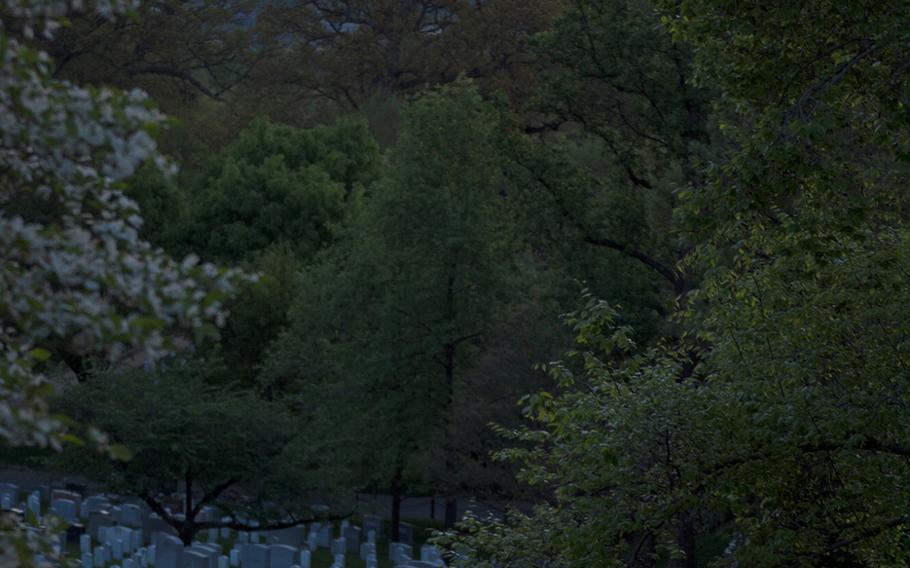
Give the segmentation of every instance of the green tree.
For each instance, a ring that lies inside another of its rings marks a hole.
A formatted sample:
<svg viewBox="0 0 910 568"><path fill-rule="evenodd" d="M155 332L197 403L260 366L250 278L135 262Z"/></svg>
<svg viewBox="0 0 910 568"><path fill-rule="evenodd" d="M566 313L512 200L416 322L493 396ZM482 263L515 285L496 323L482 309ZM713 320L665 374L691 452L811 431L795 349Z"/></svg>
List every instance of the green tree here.
<svg viewBox="0 0 910 568"><path fill-rule="evenodd" d="M187 361L173 358L162 361L154 371L111 372L66 390L55 406L71 417L105 432L131 454L127 460L117 459L71 446L59 457L59 463L116 491L137 496L174 529L187 546L201 530L226 527L237 530L264 530L296 526L321 516L309 508L315 500L329 497L337 486L346 476L331 464L332 448L306 436L307 425L297 420L282 405L261 400L247 390L233 390L207 383L218 371L218 361ZM169 514L162 499L176 487L183 489L184 515ZM202 517L204 507L212 507L218 510L216 518Z"/></svg>
<svg viewBox="0 0 910 568"><path fill-rule="evenodd" d="M450 525L454 520L458 483L453 414L458 386L511 306L523 254L512 233L507 171L502 145L509 125L492 106L482 101L475 87L461 83L426 94L405 110L402 133L383 181L372 191L348 245L312 275L321 285L304 284L284 346L275 352L268 380L274 385L295 377L337 392L355 392L353 406L369 404L373 411L344 409L343 416L364 416L370 431L400 445L386 449L384 483L394 488L416 457L424 462L418 471L447 495L446 518ZM298 353L310 353L322 362L301 364ZM300 343L322 343L322 348L300 349ZM320 381L313 376L324 372L333 379Z"/></svg>
<svg viewBox="0 0 910 568"><path fill-rule="evenodd" d="M543 392L528 399L529 417L539 426L511 433L522 444L505 455L525 464L523 477L551 488L557 499L532 520L518 515L487 530L474 523L467 526L466 550L501 567L513 561L500 554L532 541L515 565L583 564L652 566L674 555L692 567L712 560L681 546L680 529L733 536L728 554L714 558L715 565L782 566L905 566L907 555L907 504L898 480L907 476L906 371L902 362L907 346L906 301L901 281L907 270L905 213L908 145L906 48L908 13L903 9L872 3L735 3L696 0L662 3L665 25L694 46L696 80L719 90L714 110L724 139L712 151L716 161L701 173L705 181L683 192L677 215L697 246L686 264L705 275L691 291L680 317L688 330L688 345L698 345L697 357L673 344L628 352L628 332L602 325L616 316L595 300L573 320L582 343L583 374L566 365L551 368L567 385L555 397Z"/></svg>
<svg viewBox="0 0 910 568"><path fill-rule="evenodd" d="M245 260L275 244L290 246L301 257L309 256L330 242L335 229L343 223L366 187L378 173L379 156L377 147L363 122L342 119L333 125L304 130L257 120L215 158L195 185L189 199L189 219L184 245L207 258Z"/></svg>

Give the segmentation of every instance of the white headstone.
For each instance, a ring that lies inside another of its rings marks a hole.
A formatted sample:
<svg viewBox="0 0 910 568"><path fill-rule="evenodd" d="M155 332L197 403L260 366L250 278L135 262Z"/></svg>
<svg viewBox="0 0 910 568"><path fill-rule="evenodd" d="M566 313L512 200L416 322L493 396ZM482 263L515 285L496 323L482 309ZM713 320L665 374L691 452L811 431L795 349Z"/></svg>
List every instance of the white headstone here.
<svg viewBox="0 0 910 568"><path fill-rule="evenodd" d="M439 562L443 559L440 553L433 545L427 544L423 544L420 549L420 560L430 562Z"/></svg>
<svg viewBox="0 0 910 568"><path fill-rule="evenodd" d="M78 517L77 512L77 505L74 501L67 499L56 499L51 504L50 511L64 519L68 523L72 523L76 521Z"/></svg>
<svg viewBox="0 0 910 568"><path fill-rule="evenodd" d="M218 559L218 568L229 568L230 566L230 561L228 556L221 555Z"/></svg>
<svg viewBox="0 0 910 568"><path fill-rule="evenodd" d="M331 545L331 540L332 528L329 524L325 526L319 526L317 533L317 546L322 547L329 548Z"/></svg>
<svg viewBox="0 0 910 568"><path fill-rule="evenodd" d="M94 568L93 556L91 553L87 553L83 552L81 556L81 568Z"/></svg>
<svg viewBox="0 0 910 568"><path fill-rule="evenodd" d="M82 534L80 537L80 552L84 554L90 552L91 552L91 539L90 535L86 534Z"/></svg>
<svg viewBox="0 0 910 568"><path fill-rule="evenodd" d="M311 550L302 550L300 557L300 568L311 568Z"/></svg>
<svg viewBox="0 0 910 568"><path fill-rule="evenodd" d="M360 528L355 526L347 526L342 529L342 535L345 539L347 548L348 551L355 552L359 550L362 532Z"/></svg>
<svg viewBox="0 0 910 568"><path fill-rule="evenodd" d="M152 536L154 547L154 568L181 568L181 561L183 556L184 548L182 541L178 537L163 533L156 533Z"/></svg>
<svg viewBox="0 0 910 568"><path fill-rule="evenodd" d="M121 524L133 528L142 528L144 521L142 508L134 504L126 504L121 507L119 516Z"/></svg>
<svg viewBox="0 0 910 568"><path fill-rule="evenodd" d="M200 551L193 549L184 549L182 556L182 568L210 568L208 557Z"/></svg>
<svg viewBox="0 0 910 568"><path fill-rule="evenodd" d="M346 548L346 541L344 537L340 537L333 540L331 546L331 553L333 557L339 555L345 554Z"/></svg>
<svg viewBox="0 0 910 568"><path fill-rule="evenodd" d="M229 558L230 562L230 566L234 568L238 568L240 565L240 550L236 548L231 550Z"/></svg>
<svg viewBox="0 0 910 568"><path fill-rule="evenodd" d="M41 518L41 510L40 493L33 493L28 496L27 503L28 510L38 517Z"/></svg>
<svg viewBox="0 0 910 568"><path fill-rule="evenodd" d="M393 564L406 564L411 558L411 548L409 545L402 543L390 543L389 548L389 557Z"/></svg>
<svg viewBox="0 0 910 568"><path fill-rule="evenodd" d="M268 546L257 544L245 544L241 546L240 560L241 568L269 568L269 555L270 551Z"/></svg>
<svg viewBox="0 0 910 568"><path fill-rule="evenodd" d="M93 555L94 567L99 568L104 567L107 563L105 555L105 546L98 546L94 548Z"/></svg>
<svg viewBox="0 0 910 568"><path fill-rule="evenodd" d="M291 546L278 544L270 546L270 568L289 568L295 564L295 560L298 553L298 549Z"/></svg>
<svg viewBox="0 0 910 568"><path fill-rule="evenodd" d="M12 504L17 502L19 498L19 488L16 484L2 483L0 486L0 496L4 497L8 497L10 505L9 507L4 506L4 509L12 509Z"/></svg>
<svg viewBox="0 0 910 568"><path fill-rule="evenodd" d="M376 544L367 542L360 545L360 558L365 561L369 556L376 556Z"/></svg>

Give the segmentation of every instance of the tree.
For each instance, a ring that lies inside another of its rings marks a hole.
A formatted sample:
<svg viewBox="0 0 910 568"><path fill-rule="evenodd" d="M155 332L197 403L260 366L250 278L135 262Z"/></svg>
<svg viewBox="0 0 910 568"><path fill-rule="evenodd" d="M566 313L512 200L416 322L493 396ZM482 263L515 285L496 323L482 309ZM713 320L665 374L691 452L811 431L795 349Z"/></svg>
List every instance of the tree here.
<svg viewBox="0 0 910 568"><path fill-rule="evenodd" d="M376 177L379 161L378 148L363 123L353 120L341 120L334 124L306 130L261 121L255 122L213 160L190 195L189 219L184 247L209 257L237 261L246 260L274 245L283 244L292 248L301 257L309 256L330 242L334 229L345 221L367 185Z"/></svg>
<svg viewBox="0 0 910 568"><path fill-rule="evenodd" d="M213 528L231 528L235 530L263 530L290 527L312 521L321 516L314 512L301 516L315 500L327 498L336 487L325 482L342 483L345 474L333 468L331 460L323 462L333 451L318 440L306 438L307 425L295 419L282 405L261 400L247 390L235 390L206 383L217 371L218 361L187 361L173 358L164 361L152 372L137 370L107 374L68 389L58 403L59 409L70 417L106 432L112 440L128 449L132 455L125 461L71 447L59 458L66 467L103 484L112 490L137 496L173 528L187 546L198 532ZM177 486L182 486L184 514L168 513L161 497ZM206 506L218 509L214 519L203 515Z"/></svg>
<svg viewBox="0 0 910 568"><path fill-rule="evenodd" d="M242 20L256 10L253 2L208 3L190 4L168 0L142 2L130 18L108 19L95 14L76 11L67 14L69 23L42 45L53 59L54 76L82 83L103 84L126 89L138 87L145 89L170 113L184 109L187 102L201 96L219 100L247 76L261 54L255 52L250 25Z"/></svg>
<svg viewBox="0 0 910 568"><path fill-rule="evenodd" d="M905 210L907 170L907 11L868 2L837 6L824 1L774 5L693 0L689 2L660 2L666 25L694 47L696 80L713 85L721 94L715 105L724 140L712 150L717 161L701 173L705 182L681 192L677 217L697 246L686 260L689 270L704 271L678 316L689 331L683 342L628 352L627 332L602 325L616 316L595 300L573 320L583 344L581 375L567 364L552 368L567 384L558 394L541 393L528 399L529 415L537 426L511 433L519 445L505 455L525 463L524 478L551 487L556 499L532 520L517 515L488 529L475 523L468 524L467 551L500 567L512 561L499 554L533 541L520 565L546 565L554 556L572 563L653 566L663 558L684 553L689 566L706 561L682 547L678 528L730 537L728 552L715 558L717 565L780 566L901 566L907 557L907 502L896 481L907 476L906 372L902 360L907 346L906 301L900 282L907 269ZM691 521L679 523L680 511Z"/></svg>
<svg viewBox="0 0 910 568"><path fill-rule="evenodd" d="M496 90L504 90L519 99L528 93L536 78L536 61L528 48L533 34L545 28L560 9L562 3L550 0L473 2L458 0L430 1L372 0L368 1L322 0L281 5L272 3L258 18L257 25L262 35L280 44L267 62L256 70L270 86L269 93L296 101L303 95L321 101L320 107L345 112L358 109L373 96L414 94L424 87L452 82L463 74ZM274 100L260 96L258 102Z"/></svg>
<svg viewBox="0 0 910 568"><path fill-rule="evenodd" d="M338 416L361 416L361 435L399 442L391 449L386 441L383 482L398 492L403 477L416 457L424 463L418 470L446 492L446 520L453 524L458 485L453 415L457 386L498 325L497 318L508 318L522 251L512 236L509 209L509 183L501 149L507 122L466 82L426 94L406 110L400 140L391 157L388 173L372 192L346 246L327 258L326 265L311 272L292 313L290 330L274 352L265 378L271 386L293 383L326 389L321 398L339 401L344 410L326 410Z"/></svg>
<svg viewBox="0 0 910 568"><path fill-rule="evenodd" d="M252 384L267 347L287 324L286 313L296 289L296 271L309 263L318 252L333 243L336 232L346 225L359 207L366 189L379 175L380 155L376 144L362 120L342 119L333 124L309 129L301 129L260 121L254 122L210 161L206 169L187 189L187 218L177 230L170 230L174 248L233 263L243 264L263 275L260 284L243 292L231 306L233 314L223 334L220 349L231 371L228 379Z"/></svg>
<svg viewBox="0 0 910 568"><path fill-rule="evenodd" d="M82 356L90 352L115 357L130 348L142 349L152 359L171 347L169 336L176 327L212 333L224 318L222 302L239 282L238 274L199 264L194 256L179 264L137 237L143 220L134 202L123 195L123 184L143 161L161 162L152 137L162 119L141 92L126 93L103 88L83 88L55 79L49 57L14 38L50 33L59 26L67 5L49 0L8 4L0 41L2 46L0 114L5 117L0 126L0 255L0 361L2 439L9 444L59 447L66 434L66 421L50 414L45 400L50 388L46 373L68 363L78 376L83 374ZM34 547L21 546L21 524L3 519L2 546L3 561L26 565L34 560ZM126 10L123 3L92 4L88 9L104 19ZM103 436L92 434L92 441L103 443Z"/></svg>

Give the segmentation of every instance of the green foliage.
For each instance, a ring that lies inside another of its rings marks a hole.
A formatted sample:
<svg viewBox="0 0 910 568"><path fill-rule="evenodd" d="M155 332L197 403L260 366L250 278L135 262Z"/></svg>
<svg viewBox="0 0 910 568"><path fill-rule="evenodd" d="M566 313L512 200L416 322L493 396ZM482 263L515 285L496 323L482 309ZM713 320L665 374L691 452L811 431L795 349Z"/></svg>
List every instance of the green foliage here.
<svg viewBox="0 0 910 568"><path fill-rule="evenodd" d="M319 412L330 436L343 437L366 482L386 486L401 475L416 489L421 478L454 485L452 441L454 390L486 345L514 297L516 279L521 270L513 253L521 253L511 235L509 185L504 173L503 118L467 83L429 93L405 109L399 141L391 155L388 175L372 190L356 223L319 264L304 271L299 294L290 313L290 330L277 343L262 374L263 387L272 394L291 393L295 400L304 401L316 397L327 402Z"/></svg>
<svg viewBox="0 0 910 568"><path fill-rule="evenodd" d="M232 488L211 501L212 505L231 511L267 518L282 518L287 509L305 510L308 505L307 499L330 494L344 476L339 473L323 478L324 465L319 462L324 446L303 436L306 426L279 404L260 400L248 390L238 390L211 384L211 378L221 372L217 361L190 361L173 358L165 360L153 371L111 372L67 389L55 407L77 420L103 431L126 452L121 458L112 459L75 447L67 448L59 462L70 471L76 471L116 491L155 498L162 492L168 493L187 480L206 491L227 482ZM282 504L286 509L269 509L273 502Z"/></svg>
<svg viewBox="0 0 910 568"><path fill-rule="evenodd" d="M184 241L185 247L209 258L245 260L273 245L282 244L290 247L302 257L311 255L331 242L334 232L347 220L365 188L378 174L379 158L378 149L364 123L342 119L333 125L304 130L262 121L255 122L217 156L194 186L189 198L189 220Z"/></svg>

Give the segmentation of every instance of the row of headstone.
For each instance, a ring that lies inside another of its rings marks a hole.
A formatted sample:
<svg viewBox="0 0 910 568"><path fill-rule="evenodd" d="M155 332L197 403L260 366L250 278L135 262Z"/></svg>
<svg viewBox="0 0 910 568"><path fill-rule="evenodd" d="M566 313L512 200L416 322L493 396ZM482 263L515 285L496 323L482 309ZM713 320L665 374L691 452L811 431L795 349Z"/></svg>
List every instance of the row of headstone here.
<svg viewBox="0 0 910 568"><path fill-rule="evenodd" d="M123 554L121 549L116 546L100 545L93 547L89 543L89 548L81 547L81 568L102 568L112 562L119 561L122 568L151 568L156 566L156 550L155 546L141 548L128 555Z"/></svg>

